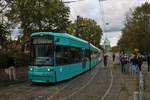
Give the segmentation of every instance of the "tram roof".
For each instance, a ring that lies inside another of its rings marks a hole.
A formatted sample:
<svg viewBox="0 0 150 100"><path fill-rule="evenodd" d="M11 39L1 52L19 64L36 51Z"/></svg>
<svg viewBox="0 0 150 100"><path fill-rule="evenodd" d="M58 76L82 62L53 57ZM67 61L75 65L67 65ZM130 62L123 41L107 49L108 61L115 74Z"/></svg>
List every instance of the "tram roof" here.
<svg viewBox="0 0 150 100"><path fill-rule="evenodd" d="M36 33L32 33L31 36L42 35L49 35L61 37L66 38L73 39L84 43L88 44L88 42L84 40L69 34L70 33L66 33L52 32L34 32ZM100 50L99 49L90 43L90 46L94 49Z"/></svg>
<svg viewBox="0 0 150 100"><path fill-rule="evenodd" d="M48 35L57 36L61 37L74 39L80 41L81 42L88 43L88 42L82 39L81 39L69 34L70 33L65 33L51 32L34 32L36 33L32 33L31 36L40 35Z"/></svg>

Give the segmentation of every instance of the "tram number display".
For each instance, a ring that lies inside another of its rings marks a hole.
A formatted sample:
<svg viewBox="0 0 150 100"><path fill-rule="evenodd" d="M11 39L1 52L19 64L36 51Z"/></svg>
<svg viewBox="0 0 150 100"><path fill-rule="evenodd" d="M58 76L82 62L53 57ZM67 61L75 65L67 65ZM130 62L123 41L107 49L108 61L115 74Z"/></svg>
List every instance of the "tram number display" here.
<svg viewBox="0 0 150 100"><path fill-rule="evenodd" d="M44 38L34 38L32 43L35 44L51 44L53 42L52 39Z"/></svg>

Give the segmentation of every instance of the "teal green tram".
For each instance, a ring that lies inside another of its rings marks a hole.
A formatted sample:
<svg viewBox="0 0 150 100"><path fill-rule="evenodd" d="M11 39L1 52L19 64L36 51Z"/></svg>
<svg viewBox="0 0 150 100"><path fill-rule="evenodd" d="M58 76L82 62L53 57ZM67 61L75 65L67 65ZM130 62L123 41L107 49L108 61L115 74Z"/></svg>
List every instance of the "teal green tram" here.
<svg viewBox="0 0 150 100"><path fill-rule="evenodd" d="M30 63L28 73L28 79L33 82L36 83L40 82L45 83L53 83L69 79L78 75L84 72L89 70L98 64L101 60L101 50L96 47L88 42L86 41L66 33L43 32L42 32L31 33L31 42L30 59Z"/></svg>

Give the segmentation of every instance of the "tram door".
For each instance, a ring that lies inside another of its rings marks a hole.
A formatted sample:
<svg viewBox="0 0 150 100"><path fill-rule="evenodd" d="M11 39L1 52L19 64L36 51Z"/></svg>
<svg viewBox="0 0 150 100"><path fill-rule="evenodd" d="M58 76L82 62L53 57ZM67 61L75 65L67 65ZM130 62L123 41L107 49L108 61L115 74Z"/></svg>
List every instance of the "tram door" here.
<svg viewBox="0 0 150 100"><path fill-rule="evenodd" d="M83 70L86 69L86 58L85 49L83 49L82 52L82 68Z"/></svg>
<svg viewBox="0 0 150 100"><path fill-rule="evenodd" d="M91 52L90 47L88 51L89 64L89 68L91 69Z"/></svg>

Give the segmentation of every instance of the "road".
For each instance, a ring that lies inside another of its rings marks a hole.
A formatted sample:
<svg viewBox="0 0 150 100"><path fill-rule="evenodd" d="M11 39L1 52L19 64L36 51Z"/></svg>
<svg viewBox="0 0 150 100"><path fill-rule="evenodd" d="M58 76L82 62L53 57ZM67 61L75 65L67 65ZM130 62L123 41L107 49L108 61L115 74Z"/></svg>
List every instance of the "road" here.
<svg viewBox="0 0 150 100"><path fill-rule="evenodd" d="M27 81L27 82L22 83L8 86L9 87L5 87L1 88L0 93L0 99L3 100L106 100L111 100L106 98L111 98L108 94L114 91L111 91L113 84L116 84L116 81L113 80L113 74L114 74L111 69L111 63L108 65L110 65L109 68L104 68L102 63L101 63L91 70L84 73L76 77L66 81L55 84L32 84L32 83ZM117 95L116 95L116 98L119 96ZM118 100L116 99L112 99L113 100Z"/></svg>

